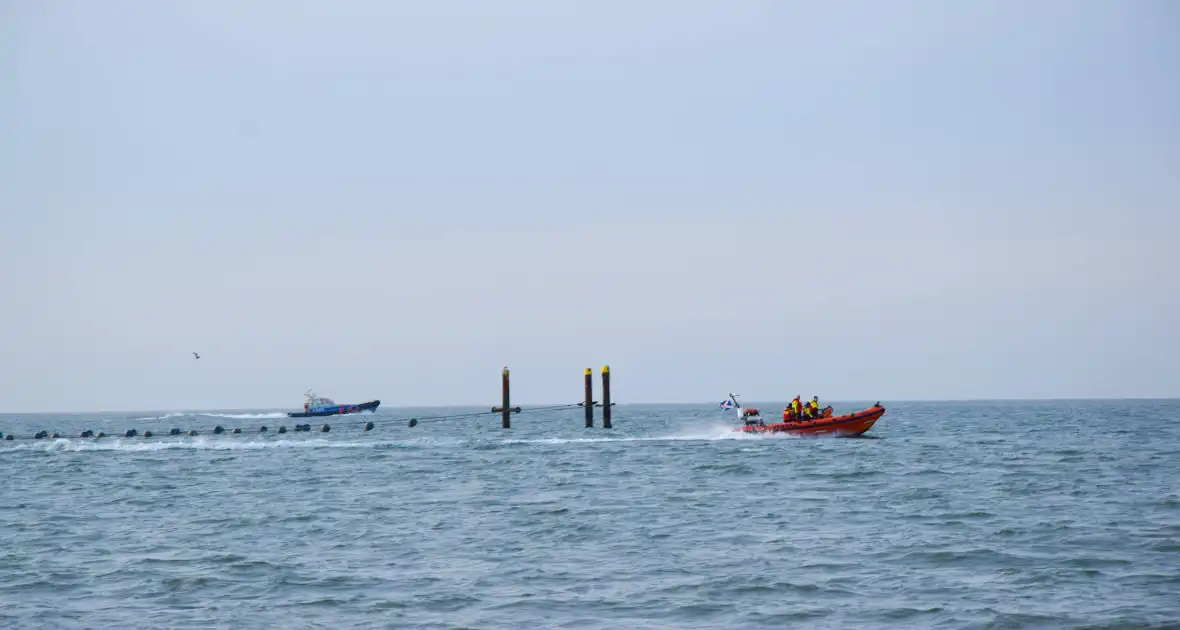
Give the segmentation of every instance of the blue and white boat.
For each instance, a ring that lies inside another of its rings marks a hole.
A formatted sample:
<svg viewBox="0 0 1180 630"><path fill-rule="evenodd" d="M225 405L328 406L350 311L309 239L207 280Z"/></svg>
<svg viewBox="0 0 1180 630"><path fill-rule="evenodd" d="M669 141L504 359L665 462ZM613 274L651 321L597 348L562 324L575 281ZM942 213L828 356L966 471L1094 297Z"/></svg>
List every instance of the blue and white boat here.
<svg viewBox="0 0 1180 630"><path fill-rule="evenodd" d="M288 412L289 417L313 417L351 414L366 411L375 412L380 404L380 400L373 400L358 404L339 404L329 398L317 396L310 390L304 394L307 399L303 406L303 412Z"/></svg>

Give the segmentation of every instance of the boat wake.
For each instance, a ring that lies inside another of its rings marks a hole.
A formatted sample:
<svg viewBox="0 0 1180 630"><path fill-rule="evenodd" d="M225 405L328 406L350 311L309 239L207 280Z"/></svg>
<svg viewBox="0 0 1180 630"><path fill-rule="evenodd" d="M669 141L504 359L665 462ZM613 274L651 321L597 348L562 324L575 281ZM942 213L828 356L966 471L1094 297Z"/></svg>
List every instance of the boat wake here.
<svg viewBox="0 0 1180 630"><path fill-rule="evenodd" d="M304 437L204 435L192 437L158 435L150 439L141 438L108 437L100 440L69 438L48 439L16 444L5 443L6 451L37 451L51 453L108 452L148 453L162 451L243 451L285 449L373 449L392 448L463 449L467 448L484 449L515 445L542 445L681 442L754 441L794 439L798 436L780 433L752 433L734 432L732 424L713 420L698 420L675 428L673 432L650 435L601 435L590 437L493 438L466 436L441 436L433 435L401 440L380 440L348 438L318 434ZM280 414L199 414L207 416L237 418L278 417ZM170 414L165 417L187 414Z"/></svg>
<svg viewBox="0 0 1180 630"><path fill-rule="evenodd" d="M714 441L753 441L795 439L798 437L789 434L755 433L734 432L732 424L721 424L714 422L684 426L675 433L662 435L582 438L563 438L509 439L502 442L508 444L559 444L649 442Z"/></svg>
<svg viewBox="0 0 1180 630"><path fill-rule="evenodd" d="M202 417L216 417L234 419L257 419L280 418L286 418L287 414L283 412L270 412L266 413L250 413L234 414L212 413L195 413L190 415Z"/></svg>
<svg viewBox="0 0 1180 630"><path fill-rule="evenodd" d="M184 412L183 412L171 412L158 416L149 416L130 419L132 422L160 420L178 417L184 417L192 415Z"/></svg>
<svg viewBox="0 0 1180 630"><path fill-rule="evenodd" d="M237 419L274 419L287 417L285 413L279 412L253 413L223 413L201 412L170 412L163 415L142 417L132 419L132 421L146 421L163 420L182 417L199 418L199 417L214 418Z"/></svg>

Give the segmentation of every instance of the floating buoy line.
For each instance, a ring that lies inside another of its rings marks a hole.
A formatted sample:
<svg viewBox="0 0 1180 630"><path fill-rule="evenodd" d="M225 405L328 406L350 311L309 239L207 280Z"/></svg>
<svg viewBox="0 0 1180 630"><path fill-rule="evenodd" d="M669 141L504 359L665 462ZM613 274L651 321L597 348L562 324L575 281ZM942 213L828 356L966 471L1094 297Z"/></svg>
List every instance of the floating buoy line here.
<svg viewBox="0 0 1180 630"><path fill-rule="evenodd" d="M31 436L17 436L0 432L0 440L11 441L22 439L40 440L45 439L99 439L113 437L133 438L137 437L150 438L157 436L152 430L146 430L141 433L136 429L132 428L120 433L112 433L98 432L88 429L82 431L77 435L64 435L59 432L53 432L42 430ZM332 430L330 424L324 424L317 428L313 428L311 424L296 424L290 430L297 433L309 433L314 431L327 433ZM166 435L194 437L201 435L201 431L194 429L184 430L174 427L169 430ZM243 429L239 427L228 429L218 424L210 432L216 435L228 433L232 435L243 435ZM375 423L370 421L363 424L363 431L367 433L376 429ZM274 432L278 434L285 434L289 432L287 425L280 425ZM271 431L270 427L263 425L257 430L257 434L266 434Z"/></svg>
<svg viewBox="0 0 1180 630"><path fill-rule="evenodd" d="M146 439L158 436L151 430L139 431L133 428L125 431L108 433L87 429L82 431L77 435L67 435L57 432L42 430L31 436L16 436L10 433L0 432L0 440L9 441L28 439L36 440L49 439L100 439L112 437L132 438L141 437ZM273 429L267 425L263 425L251 433L263 435L270 433L285 434L289 432L302 433L320 432L329 433L333 428L327 423L315 428L309 422L288 428L285 424ZM410 417L408 421L408 427L416 427L420 421L442 421L498 415L502 413L500 407L490 411L431 416ZM531 408L511 407L510 412L516 414L531 412L551 411L581 407L585 403L554 405ZM195 429L184 430L176 426L159 436L186 437L196 437L202 435L202 431ZM235 436L244 434L243 429L239 427L229 428L217 425L210 430L204 431L216 435L230 434ZM364 433L375 431L377 427L374 421L368 421L361 427Z"/></svg>
<svg viewBox="0 0 1180 630"><path fill-rule="evenodd" d="M507 366L502 369L502 403L489 411L414 417L409 418L408 426L413 428L423 421L442 421L498 415L502 417L502 428L510 429L510 415L528 412L552 411L582 407L585 413L585 428L594 427L593 414L595 408L602 409L602 427L609 430L612 426L611 413L615 403L611 402L610 389L610 368L605 364L602 368L602 385L603 403L593 400L591 368L584 369L585 400L577 403L552 405L528 408L511 405L509 373ZM18 439L59 439L71 437L59 433L42 430L29 437L18 437L0 432L0 440L11 441ZM85 429L76 437L83 439L100 439L119 436ZM195 437L202 434L194 429L184 431L179 428L171 428L167 435ZM292 430L297 433L309 433L313 431L311 424L295 424ZM141 436L137 429L132 428L123 432L121 438L133 438ZM369 421L363 425L363 431L367 433L376 430L375 422ZM214 435L226 434L227 429L220 424L211 429ZM288 434L288 427L280 424L275 432L279 434ZM271 429L266 425L261 425L256 434L267 434ZM317 430L325 434L331 431L330 424L324 424ZM232 435L242 435L244 430L235 427L228 431ZM155 437L153 431L146 430L141 434L144 439ZM195 359L201 358L194 352Z"/></svg>

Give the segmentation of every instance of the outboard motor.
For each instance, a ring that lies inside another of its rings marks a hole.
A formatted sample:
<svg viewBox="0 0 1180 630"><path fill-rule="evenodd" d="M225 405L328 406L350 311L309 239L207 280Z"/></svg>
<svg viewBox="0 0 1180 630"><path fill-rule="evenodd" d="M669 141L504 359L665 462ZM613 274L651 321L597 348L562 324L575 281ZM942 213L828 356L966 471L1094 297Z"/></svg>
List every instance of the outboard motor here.
<svg viewBox="0 0 1180 630"><path fill-rule="evenodd" d="M747 408L743 410L742 415L745 426L751 426L762 425L764 424L760 416L758 409L754 408Z"/></svg>

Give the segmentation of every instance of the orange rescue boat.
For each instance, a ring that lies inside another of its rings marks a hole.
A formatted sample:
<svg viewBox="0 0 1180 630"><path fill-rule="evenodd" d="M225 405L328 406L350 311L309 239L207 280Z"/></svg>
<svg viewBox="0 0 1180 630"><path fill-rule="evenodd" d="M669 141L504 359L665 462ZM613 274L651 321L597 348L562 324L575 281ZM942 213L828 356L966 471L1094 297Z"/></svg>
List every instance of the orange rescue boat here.
<svg viewBox="0 0 1180 630"><path fill-rule="evenodd" d="M830 406L820 418L813 420L790 421L767 425L751 424L735 428L734 431L753 433L785 433L812 436L830 435L843 436L856 436L866 432L885 414L885 408L878 403L864 410L837 416L831 416Z"/></svg>

